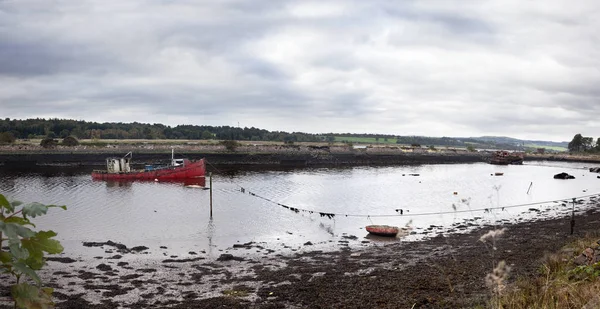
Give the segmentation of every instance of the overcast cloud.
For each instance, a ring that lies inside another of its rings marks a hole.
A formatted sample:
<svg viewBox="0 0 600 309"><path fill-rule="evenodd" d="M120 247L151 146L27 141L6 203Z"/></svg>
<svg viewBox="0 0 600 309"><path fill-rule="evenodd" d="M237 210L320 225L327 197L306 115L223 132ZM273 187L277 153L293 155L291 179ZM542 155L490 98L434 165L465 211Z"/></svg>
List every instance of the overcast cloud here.
<svg viewBox="0 0 600 309"><path fill-rule="evenodd" d="M449 0L431 1L266 1L68 0L0 0L0 117L20 118L45 117L69 118L103 122L147 122L152 123L245 126L284 131L378 133L403 135L452 136L501 135L527 139L570 140L575 133L600 137L600 101L600 1Z"/></svg>

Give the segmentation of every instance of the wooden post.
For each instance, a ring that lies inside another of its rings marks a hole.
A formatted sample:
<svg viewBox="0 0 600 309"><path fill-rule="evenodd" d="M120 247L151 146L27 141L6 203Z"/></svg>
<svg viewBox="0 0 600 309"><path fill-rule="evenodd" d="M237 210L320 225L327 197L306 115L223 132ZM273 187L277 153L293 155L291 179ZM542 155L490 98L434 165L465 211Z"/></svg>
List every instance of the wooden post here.
<svg viewBox="0 0 600 309"><path fill-rule="evenodd" d="M570 232L571 236L574 232L575 221L574 218L574 211L576 200L576 198L573 198L573 200L572 215L570 224L571 228Z"/></svg>
<svg viewBox="0 0 600 309"><path fill-rule="evenodd" d="M209 172L209 181L210 199L210 218L214 217L213 216L213 202L212 191L213 187L212 182L212 172Z"/></svg>

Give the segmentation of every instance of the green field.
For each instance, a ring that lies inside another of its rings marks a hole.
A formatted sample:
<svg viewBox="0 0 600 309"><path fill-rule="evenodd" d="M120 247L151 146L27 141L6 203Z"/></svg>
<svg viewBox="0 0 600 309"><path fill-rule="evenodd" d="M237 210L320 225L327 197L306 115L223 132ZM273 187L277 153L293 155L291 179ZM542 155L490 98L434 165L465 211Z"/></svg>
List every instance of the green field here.
<svg viewBox="0 0 600 309"><path fill-rule="evenodd" d="M530 148L544 148L548 150L559 151L565 151L569 150L565 147L555 146L546 146L534 144L526 144L523 146Z"/></svg>
<svg viewBox="0 0 600 309"><path fill-rule="evenodd" d="M365 144L396 144L397 140L398 139L392 138L388 138L386 142L384 138L379 138L378 140L374 137L351 137L339 136L335 136L335 142L347 142Z"/></svg>

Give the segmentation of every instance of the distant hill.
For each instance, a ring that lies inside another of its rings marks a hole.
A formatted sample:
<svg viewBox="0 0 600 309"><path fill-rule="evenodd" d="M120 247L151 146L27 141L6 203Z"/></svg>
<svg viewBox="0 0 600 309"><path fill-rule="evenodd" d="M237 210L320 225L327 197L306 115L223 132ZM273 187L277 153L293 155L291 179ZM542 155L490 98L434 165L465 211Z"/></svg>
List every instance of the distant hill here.
<svg viewBox="0 0 600 309"><path fill-rule="evenodd" d="M551 147L556 147L567 148L569 142L565 141L561 142L543 141L537 140L523 140L509 137L499 136L483 136L481 137L470 137L474 139L487 142L494 142L500 144L524 145L538 145L542 147L544 146Z"/></svg>
<svg viewBox="0 0 600 309"><path fill-rule="evenodd" d="M526 148L546 148L547 150L562 151L566 151L568 148L568 143L570 143L566 141L560 142L547 141L535 140L523 140L509 137L499 136L483 136L479 137L472 137L470 138L482 141L482 142L491 143L509 145Z"/></svg>

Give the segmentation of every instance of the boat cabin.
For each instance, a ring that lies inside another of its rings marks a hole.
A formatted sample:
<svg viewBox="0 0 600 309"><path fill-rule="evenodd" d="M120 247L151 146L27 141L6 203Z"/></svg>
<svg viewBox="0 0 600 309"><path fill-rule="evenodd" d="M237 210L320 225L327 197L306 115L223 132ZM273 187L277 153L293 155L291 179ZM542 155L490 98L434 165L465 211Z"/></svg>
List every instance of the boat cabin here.
<svg viewBox="0 0 600 309"><path fill-rule="evenodd" d="M132 158L108 158L107 161L107 172L110 173L120 173L129 172L131 171L130 164L130 159Z"/></svg>

